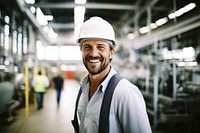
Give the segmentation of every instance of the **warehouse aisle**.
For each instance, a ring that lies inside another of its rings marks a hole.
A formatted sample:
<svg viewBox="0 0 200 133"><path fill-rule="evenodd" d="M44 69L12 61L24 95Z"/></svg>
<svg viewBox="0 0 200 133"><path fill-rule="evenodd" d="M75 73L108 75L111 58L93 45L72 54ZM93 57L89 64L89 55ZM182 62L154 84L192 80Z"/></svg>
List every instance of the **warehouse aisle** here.
<svg viewBox="0 0 200 133"><path fill-rule="evenodd" d="M71 125L71 121L73 117L73 114L76 96L79 88L79 84L77 81L73 80L66 80L65 82L64 89L61 96L61 102L59 107L57 107L56 100L56 95L55 90L51 89L48 90L45 96L44 103L44 108L41 110L37 110L37 108L33 105L30 106L30 112L29 117L27 120L25 117L25 109L21 109L17 112L16 121L10 125L8 126L0 126L0 132L3 133L73 133L73 128Z"/></svg>

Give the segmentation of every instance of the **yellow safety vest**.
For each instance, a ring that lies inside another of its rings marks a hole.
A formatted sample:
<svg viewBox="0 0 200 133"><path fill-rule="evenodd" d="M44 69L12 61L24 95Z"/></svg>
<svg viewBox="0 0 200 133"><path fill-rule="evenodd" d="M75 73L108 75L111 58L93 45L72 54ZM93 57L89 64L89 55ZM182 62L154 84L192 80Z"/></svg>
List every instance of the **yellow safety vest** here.
<svg viewBox="0 0 200 133"><path fill-rule="evenodd" d="M37 75L36 77L35 75L35 84L34 88L35 92L45 92L46 91L45 84L45 77L41 75Z"/></svg>

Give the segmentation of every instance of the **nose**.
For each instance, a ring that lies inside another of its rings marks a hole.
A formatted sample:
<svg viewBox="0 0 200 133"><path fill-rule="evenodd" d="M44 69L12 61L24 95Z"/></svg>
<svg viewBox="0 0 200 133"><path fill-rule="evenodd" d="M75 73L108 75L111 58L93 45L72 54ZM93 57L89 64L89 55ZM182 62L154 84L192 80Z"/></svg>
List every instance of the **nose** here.
<svg viewBox="0 0 200 133"><path fill-rule="evenodd" d="M94 57L98 55L98 49L96 47L92 47L90 52L90 56L93 56Z"/></svg>

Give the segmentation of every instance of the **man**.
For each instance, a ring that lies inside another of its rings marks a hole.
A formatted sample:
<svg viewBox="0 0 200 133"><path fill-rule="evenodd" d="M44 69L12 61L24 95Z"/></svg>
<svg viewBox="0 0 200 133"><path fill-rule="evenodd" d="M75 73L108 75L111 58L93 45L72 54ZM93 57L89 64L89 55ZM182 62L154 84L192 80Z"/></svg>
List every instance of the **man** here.
<svg viewBox="0 0 200 133"><path fill-rule="evenodd" d="M61 95L61 92L63 88L64 79L63 78L60 71L56 74L58 75L54 77L53 80L53 86L56 90L56 96L57 104L59 107Z"/></svg>
<svg viewBox="0 0 200 133"><path fill-rule="evenodd" d="M92 17L83 24L81 28L79 36L77 40L80 45L82 53L82 61L89 73L82 83L81 86L82 93L79 101L77 110L79 118L79 132L84 133L98 133L100 113L100 111L104 94L106 88L111 77L117 73L111 65L110 63L113 57L114 53L114 49L116 44L114 31L111 25L106 21L99 17ZM145 103L142 95L137 87L125 79L121 79L117 85L114 91L110 107L109 120L109 133L151 133L151 129L146 111Z"/></svg>
<svg viewBox="0 0 200 133"><path fill-rule="evenodd" d="M32 86L34 87L34 92L35 90L37 97L37 101L38 107L37 109L39 110L43 108L43 103L44 95L46 91L46 89L49 85L49 81L47 77L44 75L43 76L40 70L38 73L39 74L35 76L32 82Z"/></svg>

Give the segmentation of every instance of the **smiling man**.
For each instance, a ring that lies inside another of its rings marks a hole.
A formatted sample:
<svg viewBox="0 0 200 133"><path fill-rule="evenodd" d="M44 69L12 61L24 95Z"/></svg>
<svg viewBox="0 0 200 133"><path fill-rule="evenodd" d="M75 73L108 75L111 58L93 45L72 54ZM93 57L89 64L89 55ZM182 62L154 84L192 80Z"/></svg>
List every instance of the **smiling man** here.
<svg viewBox="0 0 200 133"><path fill-rule="evenodd" d="M85 133L98 133L102 132L117 133L151 133L151 130L148 117L146 111L146 106L143 97L138 88L127 80L122 78L117 82L111 79L115 78L117 73L111 65L110 63L114 55L114 49L116 44L115 39L115 34L112 26L106 21L99 17L92 17L83 24L81 28L78 40L77 40L80 45L82 53L82 59L85 66L88 71L88 74L83 81L77 99L74 120L77 119L75 123L77 123L75 130L76 132ZM108 118L102 118L102 110L108 110ZM112 93L111 100L110 104L106 105L109 101L105 98ZM106 119L106 123L101 123L102 119ZM114 88L114 92L109 92L110 88L112 90Z"/></svg>

